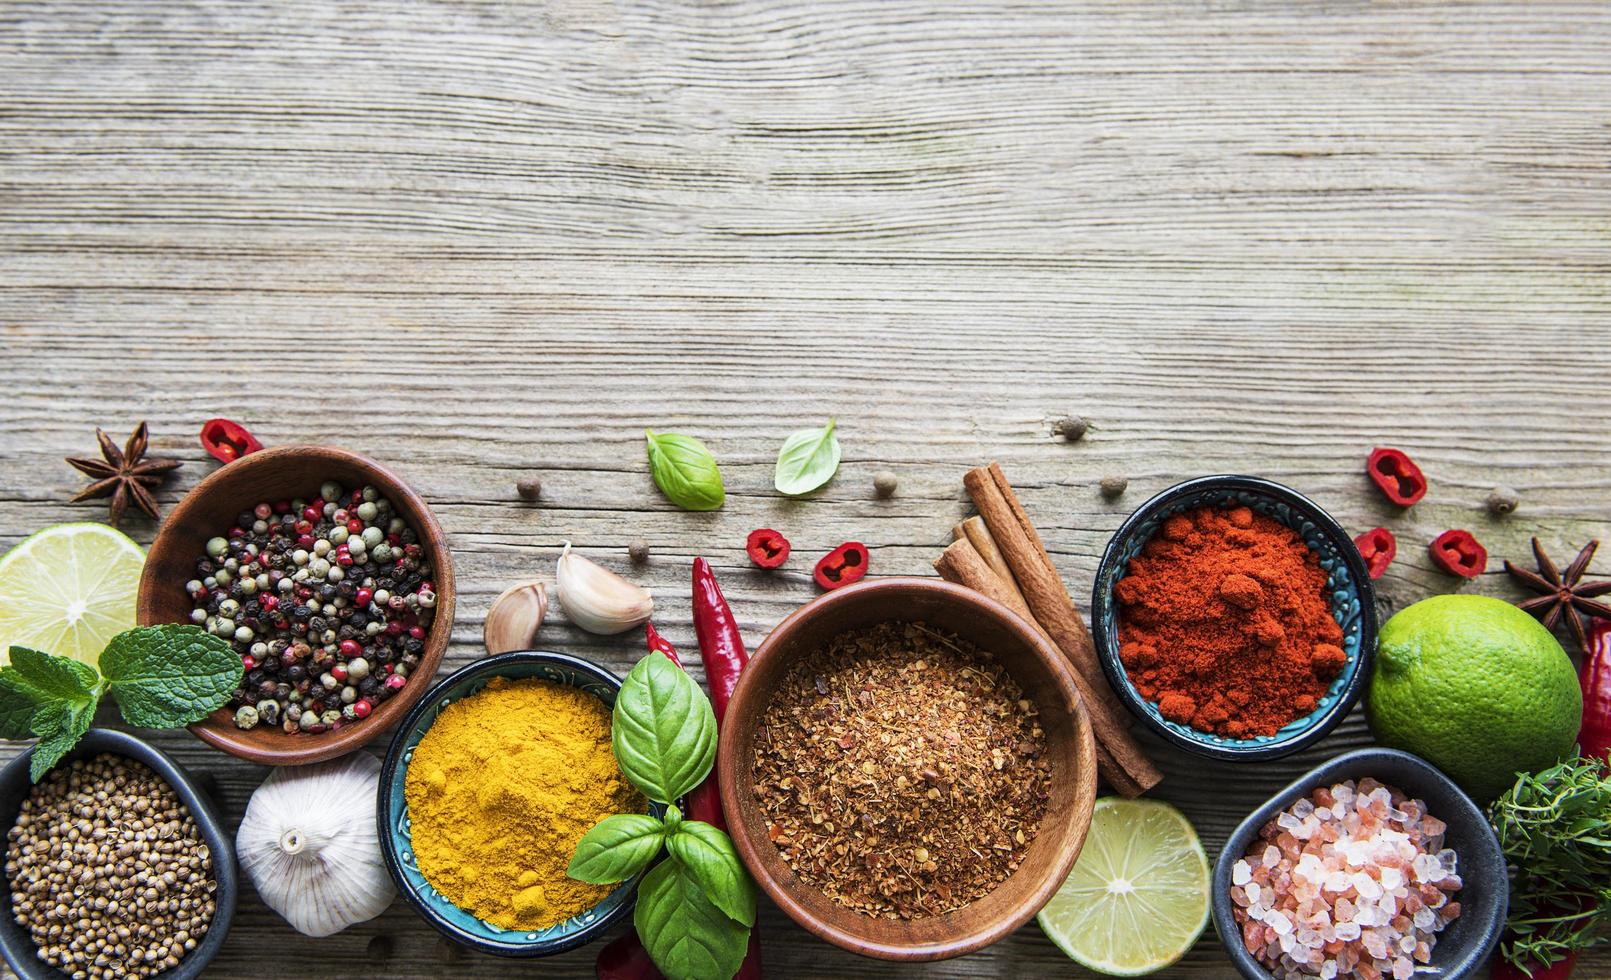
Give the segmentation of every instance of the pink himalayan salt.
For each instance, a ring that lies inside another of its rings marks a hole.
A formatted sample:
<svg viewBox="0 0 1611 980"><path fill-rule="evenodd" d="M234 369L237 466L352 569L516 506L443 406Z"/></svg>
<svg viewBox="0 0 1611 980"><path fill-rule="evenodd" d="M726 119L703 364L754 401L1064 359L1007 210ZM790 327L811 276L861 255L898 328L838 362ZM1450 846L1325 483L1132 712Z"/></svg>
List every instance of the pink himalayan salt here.
<svg viewBox="0 0 1611 980"><path fill-rule="evenodd" d="M1442 846L1447 824L1426 813L1426 805L1370 778L1319 788L1265 825L1244 859L1233 865L1232 910L1242 929L1244 945L1279 980L1408 980L1417 963L1429 963L1438 932L1459 915L1459 903L1449 897L1463 886L1457 871L1457 855Z"/></svg>

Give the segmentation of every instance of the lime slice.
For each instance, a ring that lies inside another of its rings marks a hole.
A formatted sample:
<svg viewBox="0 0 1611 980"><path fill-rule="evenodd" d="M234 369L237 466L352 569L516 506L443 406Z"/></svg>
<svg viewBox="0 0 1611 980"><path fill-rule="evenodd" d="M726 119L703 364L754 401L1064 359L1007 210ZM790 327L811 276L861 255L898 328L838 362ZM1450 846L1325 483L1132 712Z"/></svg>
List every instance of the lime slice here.
<svg viewBox="0 0 1611 980"><path fill-rule="evenodd" d="M1106 798L1097 801L1090 831L1074 869L1037 918L1042 929L1071 959L1092 970L1115 976L1134 976L1150 973L1175 963L1191 948L1207 924L1210 909L1209 890L1210 873L1206 855L1190 822L1175 808L1159 801Z"/></svg>
<svg viewBox="0 0 1611 980"><path fill-rule="evenodd" d="M98 523L70 523L51 526L23 540L0 558L0 664L7 662L7 653L13 644L96 664L103 649L115 635L136 625L136 597L145 555L137 544L118 530Z"/></svg>

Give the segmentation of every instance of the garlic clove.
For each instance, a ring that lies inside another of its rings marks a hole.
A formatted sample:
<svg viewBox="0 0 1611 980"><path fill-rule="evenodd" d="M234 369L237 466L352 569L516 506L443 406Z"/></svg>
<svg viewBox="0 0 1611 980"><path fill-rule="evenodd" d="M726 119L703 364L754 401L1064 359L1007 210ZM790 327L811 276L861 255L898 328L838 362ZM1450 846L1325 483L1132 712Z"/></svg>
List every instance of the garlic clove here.
<svg viewBox="0 0 1611 980"><path fill-rule="evenodd" d="M391 904L396 892L381 853L375 816L380 764L373 756L360 752L319 765L277 768L251 797L236 837L238 861L264 902L301 934L323 937L379 915Z"/></svg>
<svg viewBox="0 0 1611 980"><path fill-rule="evenodd" d="M583 629L601 635L617 634L641 624L649 619L653 610L653 599L648 591L572 551L568 540L556 566L556 595L570 620Z"/></svg>
<svg viewBox="0 0 1611 980"><path fill-rule="evenodd" d="M513 585L495 599L487 615L484 625L484 644L489 653L494 654L531 649L544 618L548 604L545 584L534 581Z"/></svg>

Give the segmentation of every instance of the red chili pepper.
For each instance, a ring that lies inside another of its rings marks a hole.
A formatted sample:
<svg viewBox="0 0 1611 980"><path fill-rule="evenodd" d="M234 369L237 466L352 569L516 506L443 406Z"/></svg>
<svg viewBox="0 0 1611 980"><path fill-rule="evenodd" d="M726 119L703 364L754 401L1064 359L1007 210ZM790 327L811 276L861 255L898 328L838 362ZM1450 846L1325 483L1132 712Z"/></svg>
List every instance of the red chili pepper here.
<svg viewBox="0 0 1611 980"><path fill-rule="evenodd" d="M700 557L694 560L692 575L694 625L718 723L722 719L741 671L749 658L735 619L706 560Z"/></svg>
<svg viewBox="0 0 1611 980"><path fill-rule="evenodd" d="M825 590L832 590L859 581L866 573L868 565L868 551L861 542L851 541L840 545L818 561L813 571L813 576L818 585Z"/></svg>
<svg viewBox="0 0 1611 980"><path fill-rule="evenodd" d="M1366 564L1369 577L1373 580L1380 578L1396 555L1396 538L1387 528L1377 527L1356 537L1354 541Z"/></svg>
<svg viewBox="0 0 1611 980"><path fill-rule="evenodd" d="M1421 499L1427 491L1427 482L1420 468L1402 451L1394 448L1378 447L1370 454L1367 464L1367 473L1387 498L1395 504L1405 507L1412 505Z"/></svg>
<svg viewBox="0 0 1611 980"><path fill-rule="evenodd" d="M1512 965L1507 961L1499 957L1495 957L1489 980L1567 980L1572 974L1578 955L1574 952L1548 966L1534 965L1530 974Z"/></svg>
<svg viewBox="0 0 1611 980"><path fill-rule="evenodd" d="M596 959L596 980L664 980L663 975L653 963L635 931L629 931L603 948Z"/></svg>
<svg viewBox="0 0 1611 980"><path fill-rule="evenodd" d="M1606 761L1611 758L1611 622L1596 621L1590 634L1589 643L1580 672L1580 679L1584 704L1579 740L1581 755Z"/></svg>
<svg viewBox="0 0 1611 980"><path fill-rule="evenodd" d="M1443 532L1429 544L1429 554L1434 564L1444 572L1466 578L1475 578L1486 569L1487 552L1471 533L1462 529L1454 529Z"/></svg>
<svg viewBox="0 0 1611 980"><path fill-rule="evenodd" d="M206 421L200 430L200 443L205 450L224 464L249 454L260 450L264 447L246 428L235 422L224 418L214 418Z"/></svg>
<svg viewBox="0 0 1611 980"><path fill-rule="evenodd" d="M652 623L645 623L646 637L647 646L650 651L664 654L680 667L681 665L679 654L675 647L656 630Z"/></svg>
<svg viewBox="0 0 1611 980"><path fill-rule="evenodd" d="M772 569L781 566L790 555L790 542L780 533L770 528L760 528L749 533L746 543L746 551L753 563L764 569Z"/></svg>

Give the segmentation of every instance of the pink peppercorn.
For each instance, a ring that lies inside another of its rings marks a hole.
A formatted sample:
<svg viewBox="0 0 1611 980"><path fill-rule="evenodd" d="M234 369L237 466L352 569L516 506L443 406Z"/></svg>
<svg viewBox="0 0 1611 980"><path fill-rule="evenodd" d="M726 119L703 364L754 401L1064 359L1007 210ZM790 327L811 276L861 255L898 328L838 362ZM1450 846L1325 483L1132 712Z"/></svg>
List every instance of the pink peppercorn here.
<svg viewBox="0 0 1611 980"><path fill-rule="evenodd" d="M260 503L255 506L253 512L256 517L261 520L265 520L273 514L273 509L268 503Z"/></svg>
<svg viewBox="0 0 1611 980"><path fill-rule="evenodd" d="M310 505L302 511L302 515L303 519L311 523L319 520L322 516L322 508L315 507Z"/></svg>
<svg viewBox="0 0 1611 980"><path fill-rule="evenodd" d="M357 518L351 518L346 523L347 530L351 534L361 534L364 529L363 521Z"/></svg>
<svg viewBox="0 0 1611 980"><path fill-rule="evenodd" d="M271 595L263 595L259 600L260 607L266 611L272 611L278 608L279 600L277 596Z"/></svg>
<svg viewBox="0 0 1611 980"><path fill-rule="evenodd" d="M367 588L360 588L356 591L355 598L355 603L359 608L367 607L373 599L373 593L371 589Z"/></svg>
<svg viewBox="0 0 1611 980"><path fill-rule="evenodd" d="M385 687L394 691L402 689L405 685L407 681L406 677L402 675L394 673L385 680Z"/></svg>
<svg viewBox="0 0 1611 980"><path fill-rule="evenodd" d="M361 719L366 718L372 713L372 703L367 699L359 699L353 703L353 711L357 718Z"/></svg>
<svg viewBox="0 0 1611 980"><path fill-rule="evenodd" d="M417 625L412 625L408 630L410 636L415 639L422 640L425 638L425 630L421 627Z"/></svg>
<svg viewBox="0 0 1611 980"><path fill-rule="evenodd" d="M331 674L337 681L345 681L349 678L349 673L346 666L341 664L336 664L329 669Z"/></svg>
<svg viewBox="0 0 1611 980"><path fill-rule="evenodd" d="M291 509L290 500L277 500L273 505L273 509L274 513L282 515L290 512Z"/></svg>
<svg viewBox="0 0 1611 980"><path fill-rule="evenodd" d="M248 671L255 669L257 662L255 658L249 654L243 654L241 658L244 669Z"/></svg>
<svg viewBox="0 0 1611 980"><path fill-rule="evenodd" d="M345 639L340 642L339 648L341 655L350 659L361 656L363 652L361 645L353 639Z"/></svg>

